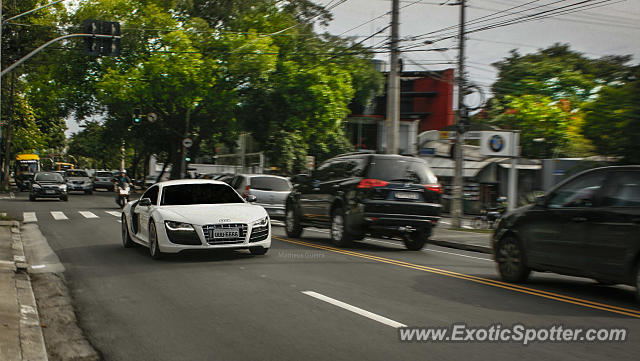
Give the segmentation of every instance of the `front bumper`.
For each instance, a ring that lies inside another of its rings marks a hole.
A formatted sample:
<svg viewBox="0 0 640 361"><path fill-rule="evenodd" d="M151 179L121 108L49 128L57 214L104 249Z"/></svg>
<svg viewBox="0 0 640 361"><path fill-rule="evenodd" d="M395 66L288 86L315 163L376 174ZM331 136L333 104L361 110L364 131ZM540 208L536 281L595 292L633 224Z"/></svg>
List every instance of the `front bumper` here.
<svg viewBox="0 0 640 361"><path fill-rule="evenodd" d="M76 184L74 183L67 183L67 190L70 191L86 191L93 190L93 184L91 183Z"/></svg>
<svg viewBox="0 0 640 361"><path fill-rule="evenodd" d="M159 238L159 244L162 252L167 253L177 253L186 250L202 250L225 249L247 249L251 247L255 247L270 248L271 244L271 228L269 225L266 237L264 237L264 232L254 227L250 227L243 238L231 243L209 243L201 226L194 226L199 244L181 244L173 242L179 241L190 242L187 240L180 240L181 237L169 236L164 225L157 225L158 230L163 229L165 232L158 232ZM259 234L260 238L256 238ZM255 239L261 239L258 241Z"/></svg>
<svg viewBox="0 0 640 361"><path fill-rule="evenodd" d="M37 189L33 189L31 192L31 196L38 198L59 198L67 194L67 192L60 189L50 188L41 188Z"/></svg>

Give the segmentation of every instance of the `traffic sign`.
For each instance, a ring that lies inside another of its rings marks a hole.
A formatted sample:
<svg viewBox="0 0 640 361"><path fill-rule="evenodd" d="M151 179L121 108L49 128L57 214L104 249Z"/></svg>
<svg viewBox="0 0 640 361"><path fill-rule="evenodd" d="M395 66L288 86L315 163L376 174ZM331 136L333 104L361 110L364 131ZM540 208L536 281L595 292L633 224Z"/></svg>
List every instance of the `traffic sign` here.
<svg viewBox="0 0 640 361"><path fill-rule="evenodd" d="M182 144L185 148L190 148L193 144L193 140L191 138L187 137L183 139Z"/></svg>

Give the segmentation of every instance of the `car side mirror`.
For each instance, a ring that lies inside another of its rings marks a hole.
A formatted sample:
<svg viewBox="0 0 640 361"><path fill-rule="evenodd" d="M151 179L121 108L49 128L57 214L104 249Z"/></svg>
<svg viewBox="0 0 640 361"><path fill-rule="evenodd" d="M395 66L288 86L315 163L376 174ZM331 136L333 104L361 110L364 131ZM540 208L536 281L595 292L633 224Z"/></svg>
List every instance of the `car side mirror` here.
<svg viewBox="0 0 640 361"><path fill-rule="evenodd" d="M141 206L151 206L152 204L150 198L142 198L139 202L138 204Z"/></svg>
<svg viewBox="0 0 640 361"><path fill-rule="evenodd" d="M537 196L535 199L535 205L538 206L542 207L546 207L546 202L547 200L545 196Z"/></svg>
<svg viewBox="0 0 640 361"><path fill-rule="evenodd" d="M257 197L255 195L251 195L251 194L246 196L246 201L249 202L253 202L257 201Z"/></svg>
<svg viewBox="0 0 640 361"><path fill-rule="evenodd" d="M308 174L299 174L292 177L291 176L291 181L295 184L297 184L306 183L310 178Z"/></svg>

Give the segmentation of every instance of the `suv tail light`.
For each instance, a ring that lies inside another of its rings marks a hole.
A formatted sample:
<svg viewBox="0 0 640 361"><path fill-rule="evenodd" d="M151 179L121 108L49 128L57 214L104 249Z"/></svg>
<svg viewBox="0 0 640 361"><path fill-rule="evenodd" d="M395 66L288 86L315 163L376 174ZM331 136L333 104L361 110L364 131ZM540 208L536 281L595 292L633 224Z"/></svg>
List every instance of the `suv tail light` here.
<svg viewBox="0 0 640 361"><path fill-rule="evenodd" d="M436 192L440 194L443 194L443 187L439 184L428 184L424 186L427 190Z"/></svg>
<svg viewBox="0 0 640 361"><path fill-rule="evenodd" d="M250 187L248 184L245 188L245 190L242 194L242 197L245 198L251 193L249 193L250 191Z"/></svg>
<svg viewBox="0 0 640 361"><path fill-rule="evenodd" d="M364 179L357 184L357 188L362 189L367 189L375 187L383 187L389 184L388 183L388 182L380 180L374 179Z"/></svg>

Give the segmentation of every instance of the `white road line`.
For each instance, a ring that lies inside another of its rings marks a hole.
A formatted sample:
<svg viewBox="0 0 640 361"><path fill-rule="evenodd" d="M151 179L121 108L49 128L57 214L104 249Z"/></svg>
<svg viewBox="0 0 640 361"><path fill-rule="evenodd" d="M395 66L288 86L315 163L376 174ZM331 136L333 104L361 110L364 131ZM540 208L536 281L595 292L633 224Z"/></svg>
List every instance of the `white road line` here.
<svg viewBox="0 0 640 361"><path fill-rule="evenodd" d="M31 222L38 222L35 212L23 212L23 221L24 223Z"/></svg>
<svg viewBox="0 0 640 361"><path fill-rule="evenodd" d="M86 218L99 218L98 216L93 213L89 211L78 211L78 213L79 213Z"/></svg>
<svg viewBox="0 0 640 361"><path fill-rule="evenodd" d="M376 321L395 328L406 327L406 325L373 313L326 296L312 291L302 291L302 293L315 298L326 302L339 307Z"/></svg>
<svg viewBox="0 0 640 361"><path fill-rule="evenodd" d="M120 217L121 216L121 212L115 211L104 211L107 213L116 217Z"/></svg>
<svg viewBox="0 0 640 361"><path fill-rule="evenodd" d="M59 211L50 211L51 214L55 220L67 220L68 218L63 212Z"/></svg>

